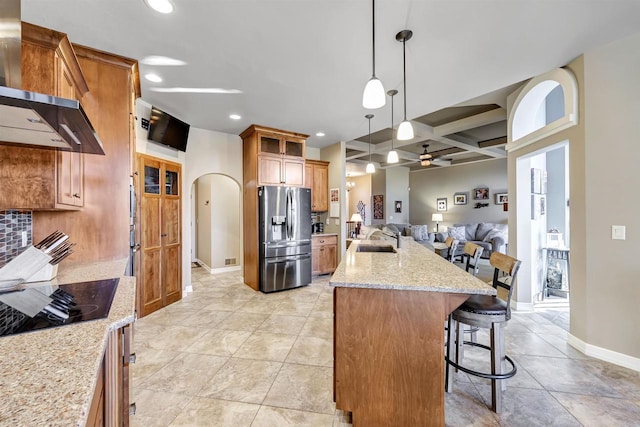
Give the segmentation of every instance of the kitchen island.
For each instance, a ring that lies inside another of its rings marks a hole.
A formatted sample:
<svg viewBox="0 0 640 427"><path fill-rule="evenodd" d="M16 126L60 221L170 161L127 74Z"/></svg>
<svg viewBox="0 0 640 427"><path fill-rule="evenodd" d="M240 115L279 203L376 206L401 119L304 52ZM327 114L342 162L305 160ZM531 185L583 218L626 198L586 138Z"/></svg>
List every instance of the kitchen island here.
<svg viewBox="0 0 640 427"><path fill-rule="evenodd" d="M95 402L101 398L100 389L107 390L114 385L103 385L104 380L117 380L109 375L113 352L122 352L120 343L112 339L134 321L135 277L123 276L126 264L125 260L92 263L68 268L61 268L56 281L62 284L119 277L119 283L107 318L4 337L0 338L0 392L3 401L0 407L0 425L25 426L78 426L91 425L102 420L95 412L105 411ZM119 390L117 399L123 401L121 393L126 394L126 390ZM102 402L108 406L114 402L104 402L105 397L102 393ZM107 397L113 397L114 390L110 390Z"/></svg>
<svg viewBox="0 0 640 427"><path fill-rule="evenodd" d="M352 413L353 426L444 426L444 324L447 316L473 294L495 295L495 289L415 242L410 238L402 239L400 249L390 248L389 241L353 241L329 282L334 288L334 398L337 408ZM359 252L359 246L383 246L394 252Z"/></svg>

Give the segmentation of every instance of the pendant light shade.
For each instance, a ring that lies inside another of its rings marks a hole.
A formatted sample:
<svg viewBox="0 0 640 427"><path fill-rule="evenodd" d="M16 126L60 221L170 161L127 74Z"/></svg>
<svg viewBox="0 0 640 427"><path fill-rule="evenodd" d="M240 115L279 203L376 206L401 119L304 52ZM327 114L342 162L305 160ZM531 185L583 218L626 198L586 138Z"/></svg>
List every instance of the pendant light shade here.
<svg viewBox="0 0 640 427"><path fill-rule="evenodd" d="M386 93L391 97L391 150L387 156L387 163L399 163L399 158L397 153L393 147L393 140L394 118L394 106L393 97L399 92L396 90L390 90Z"/></svg>
<svg viewBox="0 0 640 427"><path fill-rule="evenodd" d="M372 0L372 76L365 86L362 103L363 107L369 109L375 109L383 107L386 102L385 91L381 81L375 76L375 0Z"/></svg>
<svg viewBox="0 0 640 427"><path fill-rule="evenodd" d="M403 122L399 125L397 136L398 140L409 140L414 138L414 132L413 128L411 124L407 119L406 110L406 99L407 95L406 84L406 41L412 37L412 30L403 30L396 35L396 40L403 43L403 75L404 97L404 118Z"/></svg>
<svg viewBox="0 0 640 427"><path fill-rule="evenodd" d="M367 165L366 166L366 173L370 174L375 173L375 167L371 160L371 119L375 116L372 114L368 114L364 117L368 119L369 125L369 134L368 132L369 137L369 141L368 145L369 151L369 161Z"/></svg>

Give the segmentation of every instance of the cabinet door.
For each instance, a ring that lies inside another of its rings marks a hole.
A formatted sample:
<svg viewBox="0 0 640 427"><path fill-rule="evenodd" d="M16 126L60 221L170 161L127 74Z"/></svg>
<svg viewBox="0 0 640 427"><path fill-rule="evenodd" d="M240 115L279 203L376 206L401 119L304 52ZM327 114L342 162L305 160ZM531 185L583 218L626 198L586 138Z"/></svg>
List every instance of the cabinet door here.
<svg viewBox="0 0 640 427"><path fill-rule="evenodd" d="M312 275L317 275L321 274L321 270L320 249L324 248L320 246L318 246L320 247L313 247L312 250Z"/></svg>
<svg viewBox="0 0 640 427"><path fill-rule="evenodd" d="M280 185L283 183L282 172L282 157L279 155L276 156L260 155L258 159L258 185Z"/></svg>
<svg viewBox="0 0 640 427"><path fill-rule="evenodd" d="M305 164L304 159L299 159L284 157L283 160L283 176L284 174L283 180L286 185L291 186L303 187L305 183L304 174L305 168Z"/></svg>
<svg viewBox="0 0 640 427"><path fill-rule="evenodd" d="M321 248L319 256L321 274L330 273L334 272L336 268L336 263L337 245L326 245Z"/></svg>
<svg viewBox="0 0 640 427"><path fill-rule="evenodd" d="M321 212L328 211L328 167L324 165L314 165L313 170L313 183L312 194L313 204L312 210L314 211Z"/></svg>
<svg viewBox="0 0 640 427"><path fill-rule="evenodd" d="M287 138L283 139L283 147L282 154L287 155L285 156L304 158L305 144L303 140L299 140Z"/></svg>
<svg viewBox="0 0 640 427"><path fill-rule="evenodd" d="M162 271L163 293L164 305L170 304L181 299L181 267L180 216L180 200L177 198L167 198L163 199L162 208L162 232L161 236L162 240Z"/></svg>
<svg viewBox="0 0 640 427"><path fill-rule="evenodd" d="M312 189L312 209L314 208L313 203L314 205L313 196L313 170L314 166L312 165L313 164L305 163L305 183L304 187Z"/></svg>
<svg viewBox="0 0 640 427"><path fill-rule="evenodd" d="M281 145L281 138L276 136L260 134L258 136L258 154L282 154L283 152Z"/></svg>

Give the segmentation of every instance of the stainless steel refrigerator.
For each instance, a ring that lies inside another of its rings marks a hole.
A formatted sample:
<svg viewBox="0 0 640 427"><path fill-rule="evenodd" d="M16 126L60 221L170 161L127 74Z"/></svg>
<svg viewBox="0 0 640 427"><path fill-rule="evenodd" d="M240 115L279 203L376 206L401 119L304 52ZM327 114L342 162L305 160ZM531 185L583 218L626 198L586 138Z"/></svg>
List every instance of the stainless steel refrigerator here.
<svg viewBox="0 0 640 427"><path fill-rule="evenodd" d="M265 292L271 292L308 285L311 281L311 190L306 188L283 187L277 186L258 187L259 233L260 280L260 291Z"/></svg>

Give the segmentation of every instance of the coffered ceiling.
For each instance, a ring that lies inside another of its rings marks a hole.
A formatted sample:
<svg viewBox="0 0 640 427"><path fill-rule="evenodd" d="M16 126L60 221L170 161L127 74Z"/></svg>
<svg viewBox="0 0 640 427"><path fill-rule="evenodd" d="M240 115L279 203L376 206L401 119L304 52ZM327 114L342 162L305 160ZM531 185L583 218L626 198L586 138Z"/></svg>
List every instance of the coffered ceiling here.
<svg viewBox="0 0 640 427"><path fill-rule="evenodd" d="M182 66L158 66L140 62L141 75L154 72L164 79L159 84L142 79L142 99L197 127L236 135L253 123L309 134L308 146L321 148L340 141L348 142L351 150L362 150L368 127L361 101L364 85L371 76L371 0L173 0L176 12L166 16L149 9L142 0L22 0L22 20L67 33L73 42L143 61L149 55L161 55L184 61ZM505 156L500 142L505 100L487 100L468 108L460 103L520 82L565 64L593 48L640 31L640 0L578 0L556 1L526 0L377 0L376 5L376 74L387 89L400 90L395 102L396 124L402 119L402 45L394 38L398 31L411 28L414 37L407 42L407 117L415 122L418 137L401 147L405 160L415 160L423 142L431 144L429 148L454 163L464 159ZM389 138L390 110L388 105L373 112L372 128L376 142L376 154L383 152ZM205 88L237 89L238 93L216 93L160 92L172 88L200 89ZM234 121L228 116L238 113L242 118Z"/></svg>

